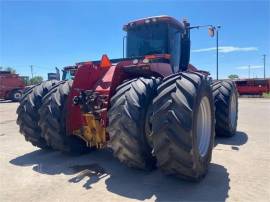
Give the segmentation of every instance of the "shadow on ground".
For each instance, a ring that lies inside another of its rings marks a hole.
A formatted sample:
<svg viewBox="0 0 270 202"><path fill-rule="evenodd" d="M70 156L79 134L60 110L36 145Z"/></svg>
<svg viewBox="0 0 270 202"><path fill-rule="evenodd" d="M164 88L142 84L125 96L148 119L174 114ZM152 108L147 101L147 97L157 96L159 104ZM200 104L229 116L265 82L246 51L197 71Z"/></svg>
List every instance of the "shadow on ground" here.
<svg viewBox="0 0 270 202"><path fill-rule="evenodd" d="M54 151L48 151L38 150L18 157L10 161L11 164L18 166L32 166L34 171L44 174L52 175L63 174L72 176L69 180L70 183L84 183L83 188L90 189L94 183L98 182L101 178L105 178L105 182L107 190L113 193L129 198L141 200L149 199L153 197L158 201L225 201L228 195L229 185L229 176L226 169L222 165L212 164L210 165L209 172L205 179L198 183L192 183L173 178L174 177L165 176L158 170L151 172L147 172L131 169L126 167L120 163L114 158L109 150L98 151L94 151L88 154L80 156L70 156Z"/></svg>
<svg viewBox="0 0 270 202"><path fill-rule="evenodd" d="M219 144L227 145L231 145L232 147L232 149L237 148L239 148L236 146L240 146L246 144L248 140L248 136L245 132L239 131L237 131L235 135L231 137L216 137L215 142L215 146Z"/></svg>

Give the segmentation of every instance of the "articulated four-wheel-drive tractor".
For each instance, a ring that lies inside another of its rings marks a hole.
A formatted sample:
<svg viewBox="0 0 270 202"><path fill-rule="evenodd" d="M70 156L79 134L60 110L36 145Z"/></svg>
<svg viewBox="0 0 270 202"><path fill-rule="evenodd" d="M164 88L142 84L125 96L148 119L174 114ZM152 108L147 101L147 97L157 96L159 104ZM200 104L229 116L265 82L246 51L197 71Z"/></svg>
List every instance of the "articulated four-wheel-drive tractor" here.
<svg viewBox="0 0 270 202"><path fill-rule="evenodd" d="M50 148L68 152L80 152L89 151L88 147L98 149L110 147L117 158L127 166L147 170L157 167L167 174L190 180L199 180L206 174L211 158L215 135L226 136L232 136L236 133L238 104L235 86L231 81L212 81L204 71L200 71L189 64L190 52L190 24L186 21L180 22L171 17L165 16L157 16L133 21L125 25L123 29L127 32L126 41L126 58L110 60L105 54L100 61L84 62L77 64L74 79L63 81L46 81L27 91L24 96L17 110L18 116L17 122L25 139L41 149Z"/></svg>

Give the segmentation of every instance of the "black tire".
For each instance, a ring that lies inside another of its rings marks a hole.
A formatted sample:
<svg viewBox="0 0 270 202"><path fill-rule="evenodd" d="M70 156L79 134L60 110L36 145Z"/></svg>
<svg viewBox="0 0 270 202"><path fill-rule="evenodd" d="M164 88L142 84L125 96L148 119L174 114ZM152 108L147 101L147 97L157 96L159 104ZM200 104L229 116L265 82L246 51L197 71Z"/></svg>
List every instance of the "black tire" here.
<svg viewBox="0 0 270 202"><path fill-rule="evenodd" d="M10 94L10 100L12 100L14 102L19 102L21 100L22 96L22 91L20 90L13 90Z"/></svg>
<svg viewBox="0 0 270 202"><path fill-rule="evenodd" d="M64 152L75 153L82 153L87 151L86 143L83 140L76 136L71 134L67 134L66 129L67 102L67 100L73 81L72 80L68 81L62 81L58 83L58 85L51 89L49 93L43 98L43 104L39 111L41 119L40 118L39 124L42 130L42 133L48 144L54 149L59 150Z"/></svg>
<svg viewBox="0 0 270 202"><path fill-rule="evenodd" d="M215 104L216 128L215 126L216 134L217 136L230 137L236 134L237 123L238 115L238 97L237 90L235 85L232 81L228 80L225 80L221 81L215 81L212 83L212 87ZM232 108L234 102L235 107L236 107L234 111ZM236 113L231 113L231 111L233 111ZM235 102L233 101L235 98Z"/></svg>
<svg viewBox="0 0 270 202"><path fill-rule="evenodd" d="M26 140L27 141L31 142L33 145L43 149L48 148L48 146L45 140L42 136L41 133L42 133L41 129L38 124L40 117L38 111L42 104L42 99L49 91L52 87L56 85L58 81L52 80L54 81L45 81L35 86L34 86L25 93L22 98L19 106L17 109L17 115L18 113L17 122L18 126L19 124L20 131L24 136Z"/></svg>
<svg viewBox="0 0 270 202"><path fill-rule="evenodd" d="M110 136L110 140L109 145L112 149L115 157L116 157L123 163L130 167L147 170L154 169L156 161L151 154L151 149L146 140L146 131L145 126L147 109L156 93L156 90L159 80L154 78L145 78L141 77L125 82L116 88L116 92L111 99L109 113L109 124L108 129Z"/></svg>
<svg viewBox="0 0 270 202"><path fill-rule="evenodd" d="M179 73L164 79L162 84L158 88L158 95L153 101L153 112L151 120L152 126L152 133L149 138L151 141L153 148L153 153L157 159L157 165L166 175L173 175L180 178L193 181L197 181L204 177L207 172L209 164L211 160L214 137L215 130L214 129L214 106L211 88L209 80L204 76L198 73L189 73ZM200 104L203 99L208 101L209 127L209 131L203 155L200 153L197 134L197 119L199 115Z"/></svg>

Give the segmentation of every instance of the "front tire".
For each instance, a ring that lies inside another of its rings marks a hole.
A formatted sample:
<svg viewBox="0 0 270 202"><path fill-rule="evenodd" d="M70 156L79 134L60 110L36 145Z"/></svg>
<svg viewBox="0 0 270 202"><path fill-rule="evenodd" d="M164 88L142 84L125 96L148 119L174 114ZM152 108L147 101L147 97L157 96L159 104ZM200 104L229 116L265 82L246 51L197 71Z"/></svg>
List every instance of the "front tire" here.
<svg viewBox="0 0 270 202"><path fill-rule="evenodd" d="M153 132L149 138L153 145L153 152L157 159L158 167L166 174L189 180L196 181L204 177L207 172L209 164L211 160L214 136L214 104L209 80L204 76L198 73L189 73L179 73L164 79L163 83L158 88L158 95L153 101L153 112L151 120Z"/></svg>
<svg viewBox="0 0 270 202"><path fill-rule="evenodd" d="M109 124L108 129L110 136L110 146L112 149L114 154L120 161L128 166L141 169L150 170L155 167L155 160L151 153L151 149L148 144L146 138L146 131L145 127L146 121L146 115L147 109L156 93L157 84L160 81L154 78L149 79L141 77L123 83L116 89L116 93L111 99L109 113Z"/></svg>
<svg viewBox="0 0 270 202"><path fill-rule="evenodd" d="M236 134L237 123L238 115L238 97L237 90L235 85L232 81L228 80L224 80L222 81L214 81L212 84L212 89L215 103L216 127L215 125L216 135L219 136L226 137L230 137Z"/></svg>

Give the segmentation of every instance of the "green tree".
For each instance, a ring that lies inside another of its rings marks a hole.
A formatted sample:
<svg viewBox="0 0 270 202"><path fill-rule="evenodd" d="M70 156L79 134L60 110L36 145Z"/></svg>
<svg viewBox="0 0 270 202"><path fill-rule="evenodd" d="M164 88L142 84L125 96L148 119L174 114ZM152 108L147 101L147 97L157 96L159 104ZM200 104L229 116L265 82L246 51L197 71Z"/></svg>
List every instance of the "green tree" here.
<svg viewBox="0 0 270 202"><path fill-rule="evenodd" d="M239 77L239 76L235 74L232 74L227 77L230 79L238 79Z"/></svg>
<svg viewBox="0 0 270 202"><path fill-rule="evenodd" d="M33 85L40 83L43 81L43 77L39 76L34 76L34 77L30 79L30 84Z"/></svg>

